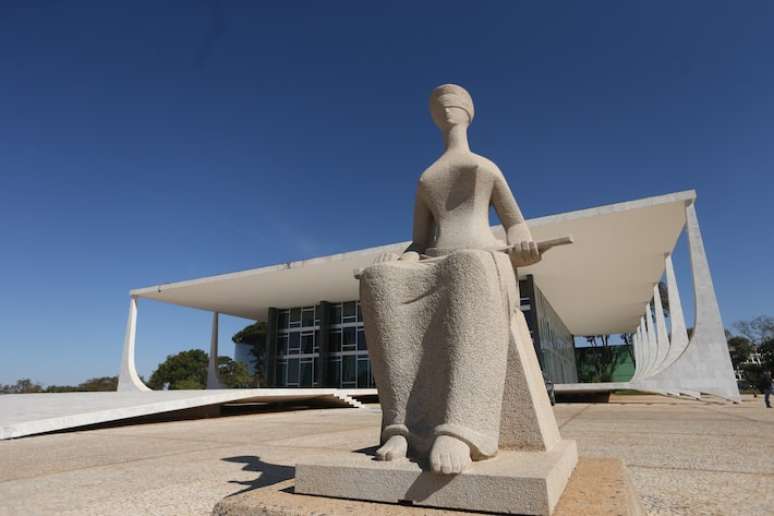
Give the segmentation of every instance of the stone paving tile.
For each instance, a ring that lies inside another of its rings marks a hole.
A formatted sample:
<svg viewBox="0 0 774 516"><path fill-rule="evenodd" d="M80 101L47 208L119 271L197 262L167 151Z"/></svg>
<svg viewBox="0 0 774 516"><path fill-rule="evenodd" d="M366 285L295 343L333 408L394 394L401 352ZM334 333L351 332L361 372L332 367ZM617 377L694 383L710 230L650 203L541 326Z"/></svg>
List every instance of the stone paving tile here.
<svg viewBox="0 0 774 516"><path fill-rule="evenodd" d="M324 444L325 448L344 450L355 450L369 448L378 444L379 440L379 423L376 419L375 424L371 424L367 426L362 426L352 429L331 432L326 430ZM264 444L274 446L297 447L304 447L311 448L320 447L321 443L321 439L319 434L311 434L305 436L271 441Z"/></svg>
<svg viewBox="0 0 774 516"><path fill-rule="evenodd" d="M645 468L636 466L629 468L640 495L641 499L649 515L714 516L719 515L738 516L771 516L774 512L774 476L724 473L708 471L687 471L664 468Z"/></svg>
<svg viewBox="0 0 774 516"><path fill-rule="evenodd" d="M741 421L735 418L706 418L703 413L697 413L694 418L688 417L682 417L678 418L671 414L667 414L669 421L637 418L625 412L604 417L588 417L574 419L571 423L572 428L578 431L597 432L644 433L649 434L658 433L717 436L757 436L769 434L774 430L774 423L763 421Z"/></svg>
<svg viewBox="0 0 774 516"><path fill-rule="evenodd" d="M0 482L17 479L30 478L60 472L154 457L164 457L214 447L218 443L204 442L195 442L129 435L117 439L109 435L102 435L96 432L82 432L70 434L55 434L11 441L0 441Z"/></svg>
<svg viewBox="0 0 774 516"><path fill-rule="evenodd" d="M749 473L774 474L774 438L765 436L745 436L741 442L725 436L704 436L700 439L690 435L666 435L584 432L564 430L563 436L578 441L580 455L596 457L619 457L628 465L675 468L698 470Z"/></svg>
<svg viewBox="0 0 774 516"><path fill-rule="evenodd" d="M82 468L46 475L38 481L12 481L0 483L3 502L0 514L17 515L34 514L38 515L75 514L131 514L162 514L166 515L187 514L209 514L215 500L249 487L259 473L259 461L270 454L268 449L252 448L247 455L243 445L218 448L173 455L115 463L103 466ZM292 475L292 467L284 467L285 476ZM275 467L273 471L284 471ZM278 461L276 456L271 461Z"/></svg>

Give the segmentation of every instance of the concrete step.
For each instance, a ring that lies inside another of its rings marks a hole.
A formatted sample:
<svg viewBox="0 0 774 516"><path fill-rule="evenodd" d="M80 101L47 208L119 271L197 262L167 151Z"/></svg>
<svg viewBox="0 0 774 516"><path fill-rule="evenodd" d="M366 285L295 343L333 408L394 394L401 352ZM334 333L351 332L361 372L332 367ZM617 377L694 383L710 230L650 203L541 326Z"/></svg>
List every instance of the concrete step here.
<svg viewBox="0 0 774 516"><path fill-rule="evenodd" d="M353 398L341 392L337 392L333 394L333 398L334 397L354 408L366 408L364 404Z"/></svg>

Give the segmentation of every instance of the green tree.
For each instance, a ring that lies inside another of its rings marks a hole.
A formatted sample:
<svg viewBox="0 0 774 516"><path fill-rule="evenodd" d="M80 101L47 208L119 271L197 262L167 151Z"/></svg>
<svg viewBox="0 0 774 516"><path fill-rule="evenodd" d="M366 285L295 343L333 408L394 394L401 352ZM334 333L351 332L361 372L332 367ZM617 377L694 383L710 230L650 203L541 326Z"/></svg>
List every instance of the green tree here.
<svg viewBox="0 0 774 516"><path fill-rule="evenodd" d="M763 368L768 371L774 373L774 338L770 338L762 343L758 348L758 352L759 352L761 356L761 360Z"/></svg>
<svg viewBox="0 0 774 516"><path fill-rule="evenodd" d="M88 392L117 391L118 380L118 376L112 376L108 377L98 377L89 379L78 385L78 391Z"/></svg>
<svg viewBox="0 0 774 516"><path fill-rule="evenodd" d="M102 377L92 378L85 381L76 386L66 385L50 385L45 388L45 393L79 392L115 391L117 390L118 378L116 375L111 377Z"/></svg>
<svg viewBox="0 0 774 516"><path fill-rule="evenodd" d="M208 355L204 351L195 349L168 356L165 361L160 364L151 376L148 385L153 389L158 390L163 389L165 384L169 386L169 390L196 389L206 389L208 366ZM224 386L231 388L242 388L251 387L254 382L245 365L225 356L218 356L218 363L219 377Z"/></svg>
<svg viewBox="0 0 774 516"><path fill-rule="evenodd" d="M246 344L250 346L250 351L253 358L254 368L255 372L253 385L257 387L265 386L265 379L263 373L266 363L266 354L267 330L265 322L257 322L247 326L238 332L232 337L232 341L236 344Z"/></svg>
<svg viewBox="0 0 774 516"><path fill-rule="evenodd" d="M581 382L611 382L616 367L624 360L625 354L619 352L620 346L610 346L609 341L610 335L594 335L584 337L590 346L587 348L580 348L576 349L576 360L579 378Z"/></svg>
<svg viewBox="0 0 774 516"><path fill-rule="evenodd" d="M739 369L741 365L747 361L754 349L752 342L747 338L740 336L734 336L727 340L730 357L734 369Z"/></svg>
<svg viewBox="0 0 774 516"><path fill-rule="evenodd" d="M252 387L254 383L254 378L250 375L246 365L240 362L235 361L228 357L219 355L218 360L219 378L224 386L230 388L245 388Z"/></svg>
<svg viewBox="0 0 774 516"><path fill-rule="evenodd" d="M627 353L629 356L633 364L635 363L634 348L634 333L624 333L620 335L621 339L623 340L626 348Z"/></svg>
<svg viewBox="0 0 774 516"><path fill-rule="evenodd" d="M195 390L202 389L203 385L199 381L198 379L192 377L190 378L186 378L177 381L174 385L174 390Z"/></svg>
<svg viewBox="0 0 774 516"><path fill-rule="evenodd" d="M16 384L10 385L0 385L0 394L19 394L40 393L44 391L42 386L28 378L27 378L17 380Z"/></svg>
<svg viewBox="0 0 774 516"><path fill-rule="evenodd" d="M762 392L764 388L762 380L764 371L762 366L758 364L742 364L740 367L744 381L750 386Z"/></svg>
<svg viewBox="0 0 774 516"><path fill-rule="evenodd" d="M162 390L167 383L170 390L189 389L203 389L206 385L208 357L204 350L192 349L168 356L157 368L152 374L148 383L149 387L155 390Z"/></svg>
<svg viewBox="0 0 774 516"><path fill-rule="evenodd" d="M64 385L50 385L46 387L44 392L49 393L77 392L80 392L81 390L78 386Z"/></svg>
<svg viewBox="0 0 774 516"><path fill-rule="evenodd" d="M734 326L739 333L749 339L754 345L759 346L774 338L774 317L765 315L760 315L749 321L738 321L734 323Z"/></svg>

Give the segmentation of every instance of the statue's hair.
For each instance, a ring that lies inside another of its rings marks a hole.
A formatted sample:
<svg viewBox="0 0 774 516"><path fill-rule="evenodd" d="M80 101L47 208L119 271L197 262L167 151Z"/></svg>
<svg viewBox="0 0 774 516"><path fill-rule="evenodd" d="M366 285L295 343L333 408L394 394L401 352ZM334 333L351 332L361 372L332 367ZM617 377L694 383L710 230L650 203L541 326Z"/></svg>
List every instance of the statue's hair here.
<svg viewBox="0 0 774 516"><path fill-rule="evenodd" d="M469 115L471 121L473 120L475 112L472 98L466 89L456 84L444 84L435 88L432 92L430 98L430 109L433 110L435 104L444 107L456 107L464 109Z"/></svg>

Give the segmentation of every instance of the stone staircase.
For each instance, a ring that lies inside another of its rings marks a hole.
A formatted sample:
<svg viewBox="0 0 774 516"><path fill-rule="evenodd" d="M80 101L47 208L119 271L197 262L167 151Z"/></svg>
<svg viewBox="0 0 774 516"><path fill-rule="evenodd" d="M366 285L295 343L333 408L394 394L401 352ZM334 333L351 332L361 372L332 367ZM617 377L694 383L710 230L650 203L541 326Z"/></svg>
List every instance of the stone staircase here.
<svg viewBox="0 0 774 516"><path fill-rule="evenodd" d="M331 396L342 403L353 408L366 408L365 405L354 398L340 391L335 391Z"/></svg>

